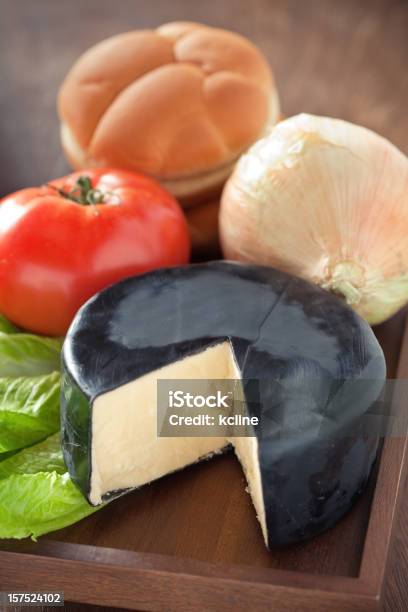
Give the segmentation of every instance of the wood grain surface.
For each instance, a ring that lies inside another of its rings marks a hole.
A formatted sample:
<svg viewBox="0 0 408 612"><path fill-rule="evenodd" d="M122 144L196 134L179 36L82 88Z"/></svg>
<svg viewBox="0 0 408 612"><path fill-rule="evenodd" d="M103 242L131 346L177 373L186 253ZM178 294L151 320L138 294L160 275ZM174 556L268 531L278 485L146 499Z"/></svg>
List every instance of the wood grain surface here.
<svg viewBox="0 0 408 612"><path fill-rule="evenodd" d="M202 2L187 0L33 0L0 0L0 136L0 196L21 187L42 183L69 170L60 149L55 103L58 86L75 58L90 45L109 35L134 28L152 27L169 20L196 20L242 32L260 46L272 64L280 93L283 113L288 116L304 111L344 118L374 129L408 153L408 2L403 0L209 0ZM230 454L190 468L120 500L77 525L52 535L52 540L134 550L208 561L292 570L324 575L356 576L360 563L372 492L368 490L355 507L336 528L309 543L272 554L265 551L249 497L243 491L245 486L242 470ZM399 521L391 572L386 591L385 610L392 612L408 610L408 492ZM395 375L403 318L402 314L377 330L386 352L390 376ZM87 606L71 604L68 610L86 610Z"/></svg>

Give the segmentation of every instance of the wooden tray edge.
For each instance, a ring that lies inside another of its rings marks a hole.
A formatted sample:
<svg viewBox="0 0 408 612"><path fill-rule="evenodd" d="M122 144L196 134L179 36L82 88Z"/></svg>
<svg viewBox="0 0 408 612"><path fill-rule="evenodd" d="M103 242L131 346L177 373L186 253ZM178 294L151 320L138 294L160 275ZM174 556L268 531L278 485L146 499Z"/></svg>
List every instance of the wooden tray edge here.
<svg viewBox="0 0 408 612"><path fill-rule="evenodd" d="M7 589L25 589L21 576L28 575L35 578L36 590L63 591L67 601L144 610L179 610L183 611L212 610L269 610L272 604L274 612L285 612L289 609L305 612L314 612L319 609L317 603L334 612L369 611L378 610L379 596L360 578L315 575L281 570L220 565L202 562L81 545L49 542L34 553L18 551L5 551L0 553L2 581L7 584Z"/></svg>
<svg viewBox="0 0 408 612"><path fill-rule="evenodd" d="M390 554L392 547L398 510L407 473L408 453L407 419L404 415L404 436L385 439L382 451L380 465L373 498L360 568L359 578L370 586L371 591L375 592L382 599L386 576L389 568ZM397 372L397 379L408 379L408 320L406 317ZM405 412L399 388L397 388L392 401L392 413L401 415Z"/></svg>

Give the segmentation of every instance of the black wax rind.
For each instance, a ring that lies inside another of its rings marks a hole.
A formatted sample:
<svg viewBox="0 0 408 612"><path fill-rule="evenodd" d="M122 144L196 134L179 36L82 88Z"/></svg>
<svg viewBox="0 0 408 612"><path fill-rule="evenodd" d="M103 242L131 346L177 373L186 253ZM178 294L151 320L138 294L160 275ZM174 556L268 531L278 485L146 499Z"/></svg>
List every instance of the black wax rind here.
<svg viewBox="0 0 408 612"><path fill-rule="evenodd" d="M203 264L159 270L122 281L96 295L82 307L72 324L63 347L62 436L64 458L72 478L88 498L90 491L93 399L152 371L229 339L243 379L256 380L258 401L248 401L248 412L259 417L260 422L256 429L269 547L304 540L332 526L351 506L365 485L376 456L378 441L365 432L364 418L380 394L385 380L385 363L382 351L369 325L339 298L305 281L270 268L223 262ZM122 495L124 491L113 491L104 500Z"/></svg>

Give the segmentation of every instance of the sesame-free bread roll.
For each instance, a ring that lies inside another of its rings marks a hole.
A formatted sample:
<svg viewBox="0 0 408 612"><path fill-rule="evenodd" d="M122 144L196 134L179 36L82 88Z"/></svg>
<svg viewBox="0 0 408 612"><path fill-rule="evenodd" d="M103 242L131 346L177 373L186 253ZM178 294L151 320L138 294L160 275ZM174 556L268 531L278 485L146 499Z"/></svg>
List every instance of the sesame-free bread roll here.
<svg viewBox="0 0 408 612"><path fill-rule="evenodd" d="M91 48L78 59L66 77L60 89L58 100L62 142L67 157L74 168L98 166L114 166L146 173L157 179L186 205L207 199L221 189L235 161L244 150L279 119L279 103L271 71L265 58L255 46L242 36L228 31L194 23L177 22L164 25L155 30L132 31L109 38Z"/></svg>

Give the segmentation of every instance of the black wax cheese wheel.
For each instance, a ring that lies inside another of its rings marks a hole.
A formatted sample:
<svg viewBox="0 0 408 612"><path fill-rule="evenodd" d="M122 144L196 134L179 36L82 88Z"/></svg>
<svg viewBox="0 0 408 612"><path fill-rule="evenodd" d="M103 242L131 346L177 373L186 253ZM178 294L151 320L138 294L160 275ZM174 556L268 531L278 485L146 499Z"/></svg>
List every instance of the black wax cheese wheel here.
<svg viewBox="0 0 408 612"><path fill-rule="evenodd" d="M302 280L270 268L223 262L211 263L159 270L123 281L94 296L79 312L68 333L63 350L62 432L64 457L71 476L92 504L101 503L232 444L243 466L267 547L304 540L332 526L350 507L366 483L377 452L378 439L367 434L364 419L381 393L385 378L384 355L370 327L339 298ZM154 402L157 378L196 378L241 377L249 415L259 417L250 438L158 438ZM250 388L244 381L256 381L256 398L249 398Z"/></svg>

